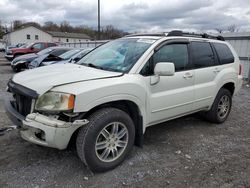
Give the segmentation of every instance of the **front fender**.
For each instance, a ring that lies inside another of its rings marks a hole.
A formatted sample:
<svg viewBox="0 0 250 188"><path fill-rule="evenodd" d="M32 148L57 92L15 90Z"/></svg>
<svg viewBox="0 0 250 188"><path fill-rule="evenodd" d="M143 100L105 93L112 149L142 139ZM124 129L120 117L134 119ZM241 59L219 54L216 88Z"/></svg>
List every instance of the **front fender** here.
<svg viewBox="0 0 250 188"><path fill-rule="evenodd" d="M106 96L98 99L93 100L90 102L84 105L76 105L74 111L77 112L85 112L89 111L94 108L100 105L107 103L124 100L130 101L136 104L139 110L140 115L143 117L143 133L145 132L146 126L146 112L145 103L142 101L137 97L129 94L125 94L121 93L122 94L118 94ZM76 102L76 104L81 104L80 100L79 98Z"/></svg>

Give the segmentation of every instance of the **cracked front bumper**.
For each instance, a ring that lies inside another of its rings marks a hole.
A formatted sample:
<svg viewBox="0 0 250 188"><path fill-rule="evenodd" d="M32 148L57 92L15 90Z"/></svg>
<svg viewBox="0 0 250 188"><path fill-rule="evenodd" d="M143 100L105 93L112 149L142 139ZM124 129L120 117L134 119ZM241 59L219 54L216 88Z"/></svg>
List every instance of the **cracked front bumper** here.
<svg viewBox="0 0 250 188"><path fill-rule="evenodd" d="M21 122L23 122L23 126L21 130L20 129L21 136L23 139L33 143L36 144L49 147L56 148L62 150L62 149L66 149L72 135L78 128L88 123L88 121L86 120L79 120L72 123L65 122L54 118L45 116L38 113L32 113L34 114L30 114Z"/></svg>
<svg viewBox="0 0 250 188"><path fill-rule="evenodd" d="M61 150L67 148L67 146L73 133L80 127L88 123L87 119L80 120L76 120L73 122L67 122L59 120L53 117L46 116L38 113L33 113L29 114L25 117L20 114L12 105L10 100L5 100L5 106L6 112L9 117L16 126L17 124L20 129L20 133L22 138L32 143L40 145L59 149Z"/></svg>

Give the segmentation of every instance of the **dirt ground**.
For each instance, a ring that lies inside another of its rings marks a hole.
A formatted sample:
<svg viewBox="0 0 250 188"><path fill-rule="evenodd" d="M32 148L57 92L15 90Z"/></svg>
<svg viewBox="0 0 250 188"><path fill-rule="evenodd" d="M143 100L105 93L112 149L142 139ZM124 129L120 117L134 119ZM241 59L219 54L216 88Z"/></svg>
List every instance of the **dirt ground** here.
<svg viewBox="0 0 250 188"><path fill-rule="evenodd" d="M38 146L22 140L16 130L0 137L0 187L31 187L35 188L46 187L197 187L246 188L250 188L250 87L244 86L238 94L233 98L233 107L230 115L228 119L225 123L218 125L206 122L198 118L194 115L175 120L148 128L146 132L144 147L142 148L135 147L126 161L116 169L105 173L98 174L94 174L85 167L78 158L75 149L73 146L66 150L62 151ZM7 81L13 74L8 62L1 55L0 60L0 127L12 125L5 114L3 102L3 98L9 96L5 91Z"/></svg>

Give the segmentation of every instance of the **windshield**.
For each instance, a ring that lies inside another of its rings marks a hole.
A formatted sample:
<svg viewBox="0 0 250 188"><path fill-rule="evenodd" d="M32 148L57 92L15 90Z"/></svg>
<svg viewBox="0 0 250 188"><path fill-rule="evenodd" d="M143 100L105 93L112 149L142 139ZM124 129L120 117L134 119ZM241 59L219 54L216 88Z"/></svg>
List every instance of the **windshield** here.
<svg viewBox="0 0 250 188"><path fill-rule="evenodd" d="M59 56L61 58L66 60L69 59L74 55L80 51L80 49L73 49L75 50L71 50L67 52L66 52Z"/></svg>
<svg viewBox="0 0 250 188"><path fill-rule="evenodd" d="M25 48L29 45L27 44L23 44L23 45L18 48Z"/></svg>
<svg viewBox="0 0 250 188"><path fill-rule="evenodd" d="M142 55L155 41L154 39L146 39L130 38L126 38L124 39L120 39L109 42L99 47L88 54L80 60L77 64L79 64L93 67L100 68L104 70L107 70L119 72L128 72Z"/></svg>
<svg viewBox="0 0 250 188"><path fill-rule="evenodd" d="M36 54L41 55L47 54L53 50L51 48L47 48L45 49L44 49L40 51Z"/></svg>
<svg viewBox="0 0 250 188"><path fill-rule="evenodd" d="M29 44L25 47L28 48L29 48L33 46L35 44L33 43Z"/></svg>

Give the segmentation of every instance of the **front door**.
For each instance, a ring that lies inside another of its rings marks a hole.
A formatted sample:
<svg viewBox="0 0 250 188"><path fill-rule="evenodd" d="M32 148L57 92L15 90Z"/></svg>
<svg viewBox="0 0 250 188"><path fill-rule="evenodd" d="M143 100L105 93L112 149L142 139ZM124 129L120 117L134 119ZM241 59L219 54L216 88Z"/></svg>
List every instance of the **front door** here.
<svg viewBox="0 0 250 188"><path fill-rule="evenodd" d="M194 92L194 71L189 69L188 44L181 44L175 43L173 44L168 44L163 46L156 52L152 56L141 72L144 78L147 83L149 89L148 94L148 99L147 103L150 116L148 120L149 125L161 122L175 117L184 115L189 112L193 110ZM175 75L171 76L160 76L160 81L152 86L152 81L155 77L153 73L154 66L160 62L173 62L175 66ZM151 69L151 74L145 74L146 72L150 72Z"/></svg>

